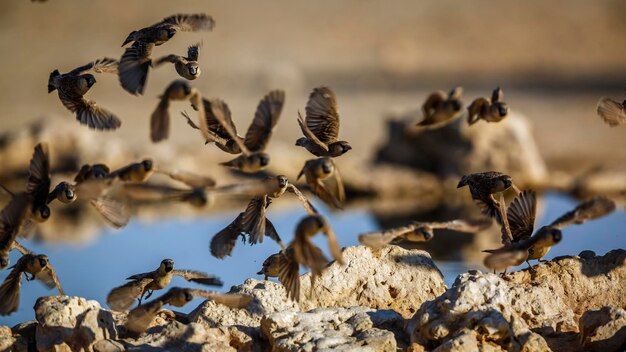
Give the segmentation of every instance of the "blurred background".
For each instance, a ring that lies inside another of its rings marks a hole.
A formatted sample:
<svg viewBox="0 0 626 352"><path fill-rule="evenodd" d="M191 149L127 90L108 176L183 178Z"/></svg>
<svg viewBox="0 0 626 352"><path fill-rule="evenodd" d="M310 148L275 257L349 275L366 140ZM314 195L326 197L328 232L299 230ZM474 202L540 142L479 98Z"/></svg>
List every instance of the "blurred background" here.
<svg viewBox="0 0 626 352"><path fill-rule="evenodd" d="M546 190L537 223L545 224L576 205L579 199L602 190L623 198L626 185L626 128L606 126L595 113L597 100L604 95L621 102L624 98L626 41L625 2L616 0L585 2L553 1L496 2L490 1L377 1L359 0L302 2L208 1L86 1L52 0L37 4L26 0L0 2L0 62L5 69L0 77L0 180L15 191L23 186L32 149L39 140L50 143L54 181L68 180L82 163L104 162L115 168L143 157L153 157L158 164L212 175L223 185L243 178L224 171L217 163L232 158L212 146L205 146L198 132L189 128L178 111L191 110L186 103L171 104L172 128L169 140L154 145L149 140L149 118L165 86L178 77L172 65L151 69L144 96L135 97L122 90L115 75L101 74L87 96L122 119L122 127L114 132L95 132L80 124L45 87L49 73L55 69L66 72L101 57L119 58L123 54L122 42L131 31L153 24L174 13L209 13L217 23L212 32L180 33L153 51L153 58L169 54L185 54L187 46L200 41L203 45L200 54L201 76L191 83L206 96L223 98L230 106L235 122L243 132L252 118L258 101L271 89L285 89L287 100L270 146L272 164L267 173L285 173L293 182L303 162L313 156L293 145L301 133L296 122L297 110L303 111L309 93L315 86L328 85L336 91L341 117L340 139L349 140L354 149L336 160L346 179L349 201L344 212L329 211L316 198L312 201L328 216L343 245L356 245L356 234L405 224L413 220L445 220L477 214L466 190L455 190L457 179L391 162L391 172L415 172L407 187L415 192L382 192L380 184L402 182L377 170L388 161L379 152L393 145L388 120L420 121L418 110L429 92L463 86L466 106L476 97L487 96L499 85L511 110L523 120L532 141L515 146L515 154L538 154L539 162L527 167L541 170L539 178L521 184ZM73 213L62 217L62 205L55 204L51 221L38 227L38 234L22 243L31 250L49 254L67 293L99 300L103 306L107 292L131 274L153 270L166 256L174 259L178 268L201 270L221 276L227 288L255 275L264 259L280 248L270 241L257 246L238 245L232 257L218 261L207 251L211 236L229 223L245 206L245 201L220 202L199 211L182 204L133 207L136 216L125 229L109 231L97 216ZM499 234L495 228L477 235L446 233L426 245L450 284L458 273L471 268L483 269L480 250L498 246ZM566 230L565 240L551 251L546 258L593 249L599 254L626 245L626 218L622 202L615 213L606 218ZM285 241L291 240L298 219L306 214L295 202L280 198L271 207L268 215ZM23 283L20 310L9 317L0 317L0 324L12 325L32 318L35 298L51 293L36 283ZM517 128L505 120L502 126L482 122L472 127L474 142L495 130ZM523 162L510 171L515 180L526 166ZM597 176L591 183L580 178L590 172ZM420 150L403 149L395 153L411 155Z"/></svg>

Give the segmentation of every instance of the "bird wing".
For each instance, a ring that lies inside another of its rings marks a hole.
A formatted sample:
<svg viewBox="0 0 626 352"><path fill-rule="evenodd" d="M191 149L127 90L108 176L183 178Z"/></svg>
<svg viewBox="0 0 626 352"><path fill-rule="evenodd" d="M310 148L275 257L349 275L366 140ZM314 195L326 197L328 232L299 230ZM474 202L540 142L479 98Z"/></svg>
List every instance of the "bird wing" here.
<svg viewBox="0 0 626 352"><path fill-rule="evenodd" d="M247 149L253 152L262 151L264 150L269 142L272 135L272 131L280 116L284 104L285 96L285 92L281 90L273 90L266 95L259 103L254 117L251 124L246 133L244 143Z"/></svg>
<svg viewBox="0 0 626 352"><path fill-rule="evenodd" d="M428 226L434 229L447 229L461 232L474 233L486 229L492 225L492 220L489 218L479 218L475 219L458 219L450 221L444 222L436 222L422 223L423 225Z"/></svg>
<svg viewBox="0 0 626 352"><path fill-rule="evenodd" d="M293 252L293 247L288 247L284 255L281 256L279 264L279 280L285 288L288 297L296 301L300 301L300 286L299 263L295 260Z"/></svg>
<svg viewBox="0 0 626 352"><path fill-rule="evenodd" d="M238 217L226 227L219 232L215 235L213 237L210 243L210 250L212 255L220 260L226 256L230 256L235 245L238 237L241 233L241 222L244 213L240 213Z"/></svg>
<svg viewBox="0 0 626 352"><path fill-rule="evenodd" d="M5 316L17 311L18 307L19 307L21 279L24 268L23 261L19 261L13 268L0 287L0 316Z"/></svg>
<svg viewBox="0 0 626 352"><path fill-rule="evenodd" d="M166 302L162 295L161 297L149 302L135 308L129 312L125 326L127 330L136 334L139 334L143 332L148 329L153 320L156 315Z"/></svg>
<svg viewBox="0 0 626 352"><path fill-rule="evenodd" d="M298 116L297 120L300 127L305 137L310 141L311 141L324 150L327 151L329 150L327 145L318 139L312 131L307 128L306 123L303 118L299 111L298 112Z"/></svg>
<svg viewBox="0 0 626 352"><path fill-rule="evenodd" d="M49 192L51 181L49 155L49 149L47 143L40 143L35 146L29 167L29 174L26 186L26 192L37 198L41 194L45 193L45 198L47 199Z"/></svg>
<svg viewBox="0 0 626 352"><path fill-rule="evenodd" d="M49 262L46 267L41 270L35 277L43 283L50 289L57 288L60 295L65 295L57 276L56 272L53 266Z"/></svg>
<svg viewBox="0 0 626 352"><path fill-rule="evenodd" d="M78 75L85 72L90 70L96 73L112 73L117 74L119 62L115 59L105 57L91 62L85 65L79 67L73 70L68 73L70 75Z"/></svg>
<svg viewBox="0 0 626 352"><path fill-rule="evenodd" d="M223 286L223 283L218 277L201 272L189 270L173 270L172 273L173 274L181 277L188 281L199 283L204 285L219 286Z"/></svg>
<svg viewBox="0 0 626 352"><path fill-rule="evenodd" d="M217 116L213 112L214 108L222 113L223 119L236 136L237 134L237 130L232 118L231 110L230 109L226 102L218 98L213 98L209 100L203 99L204 108L206 113L206 122L209 130L224 138L228 139L233 138L226 128L224 128Z"/></svg>
<svg viewBox="0 0 626 352"><path fill-rule="evenodd" d="M467 120L469 125L472 125L479 120L478 115L480 114L481 110L491 105L491 102L487 99L483 97L479 97L472 102L468 107L468 111Z"/></svg>
<svg viewBox="0 0 626 352"><path fill-rule="evenodd" d="M284 249L285 247L284 243L281 239L278 233L273 224L270 220L266 218L265 221L266 230L265 231L265 235L270 238L276 242L280 245L281 249Z"/></svg>
<svg viewBox="0 0 626 352"><path fill-rule="evenodd" d="M182 61L182 59L179 55L171 54L169 55L163 56L158 59L154 61L154 66L159 66L167 62L172 63L176 63Z"/></svg>
<svg viewBox="0 0 626 352"><path fill-rule="evenodd" d="M230 111L227 105L220 100L216 99L209 99L211 113L215 118L228 133L232 139L234 139L241 150L243 154L250 154L250 152L242 140L238 136L230 115ZM205 127L208 132L208 126L203 126L203 124L208 121L204 120L206 122L200 121L201 131L205 131ZM209 117L209 114L205 115Z"/></svg>
<svg viewBox="0 0 626 352"><path fill-rule="evenodd" d="M69 110L76 113L76 118L80 123L88 126L93 129L102 130L110 130L119 128L121 125L121 120L116 116L110 112L98 106L94 101L86 99L82 96L63 89L59 89L58 92L59 97L63 105Z"/></svg>
<svg viewBox="0 0 626 352"><path fill-rule="evenodd" d="M186 32L204 30L212 30L215 24L214 19L210 16L206 14L177 14L166 18L154 26L172 26L177 30Z"/></svg>
<svg viewBox="0 0 626 352"><path fill-rule="evenodd" d="M335 94L329 87L319 87L314 89L310 95L305 109L306 113L306 117L305 121L307 127L316 138L324 144L327 145L336 141L338 137L340 124L339 116Z"/></svg>
<svg viewBox="0 0 626 352"><path fill-rule="evenodd" d="M506 250L498 251L490 254L485 257L484 261L484 265L488 268L498 271L502 271L509 267L519 265L523 263L528 257L528 249L508 249Z"/></svg>
<svg viewBox="0 0 626 352"><path fill-rule="evenodd" d="M8 204L4 207L0 213L0 252L8 252L14 244L14 241L20 231L21 228L28 210L29 200L28 202L29 197L23 193L19 193L12 197Z"/></svg>
<svg viewBox="0 0 626 352"><path fill-rule="evenodd" d="M166 170L158 170L159 173L166 175L172 179L183 183L192 188L204 188L211 187L215 186L216 182L212 177L201 175L195 174L191 172L180 170L164 171Z"/></svg>
<svg viewBox="0 0 626 352"><path fill-rule="evenodd" d="M141 41L137 41L127 48L121 58L118 68L118 78L123 88L130 93L135 95L139 95L143 94L148 74L149 69L152 64L150 57L152 50L155 46L154 43L146 43Z"/></svg>
<svg viewBox="0 0 626 352"><path fill-rule="evenodd" d="M374 249L378 249L390 243L396 239L404 234L415 230L415 225L409 225L382 231L371 232L360 234L358 237L359 242Z"/></svg>
<svg viewBox="0 0 626 352"><path fill-rule="evenodd" d="M598 196L581 203L572 210L567 212L558 218L549 225L551 227L562 229L572 224L582 224L587 221L596 219L607 215L615 210L615 202L608 198L603 196Z"/></svg>
<svg viewBox="0 0 626 352"><path fill-rule="evenodd" d="M327 226L324 232L324 233L327 237L328 241L329 250L334 259L339 263L343 265L344 263L341 249L337 240L337 238L334 232L330 226Z"/></svg>
<svg viewBox="0 0 626 352"><path fill-rule="evenodd" d="M498 102L502 102L504 99L504 95L502 89L499 87L497 87L497 88L493 90L491 100L492 103Z"/></svg>
<svg viewBox="0 0 626 352"><path fill-rule="evenodd" d="M329 206L333 207L337 209L344 209L339 201L335 196L331 194L325 186L322 180L316 179L308 183L311 190L314 194L322 200Z"/></svg>
<svg viewBox="0 0 626 352"><path fill-rule="evenodd" d="M597 107L597 114L608 124L613 127L622 124L626 124L626 112L623 104L621 104L609 98L602 97L598 102Z"/></svg>
<svg viewBox="0 0 626 352"><path fill-rule="evenodd" d="M150 137L153 142L158 142L167 139L169 135L170 127L169 102L169 96L167 90L161 97L159 103L151 115L150 124Z"/></svg>
<svg viewBox="0 0 626 352"><path fill-rule="evenodd" d="M431 119L431 115L436 106L442 102L447 99L445 92L441 91L437 91L430 94L422 105L423 120L417 125L427 125L433 122Z"/></svg>
<svg viewBox="0 0 626 352"><path fill-rule="evenodd" d="M130 216L124 203L107 196L103 196L93 199L91 199L89 203L102 215L104 219L107 223L115 228L121 228L126 226L130 220Z"/></svg>
<svg viewBox="0 0 626 352"><path fill-rule="evenodd" d="M249 234L249 240L251 244L261 243L265 234L265 218L267 203L267 196L263 195L263 196L254 197L249 203L245 210L241 224L242 232Z"/></svg>
<svg viewBox="0 0 626 352"><path fill-rule="evenodd" d="M131 281L121 286L112 289L107 296L107 304L112 310L119 311L127 311L132 305L135 299L137 299L142 293L145 287L154 280L150 277L146 277Z"/></svg>
<svg viewBox="0 0 626 352"><path fill-rule="evenodd" d="M531 237L533 232L536 213L536 193L532 190L525 190L517 196L515 198L509 206L506 213L513 241L516 242Z"/></svg>
<svg viewBox="0 0 626 352"><path fill-rule="evenodd" d="M169 186L149 183L124 183L123 188L124 194L130 198L137 201L156 202L165 201L180 200L183 196L189 192L189 190L177 188Z"/></svg>
<svg viewBox="0 0 626 352"><path fill-rule="evenodd" d="M287 191L296 195L307 213L310 215L317 215L318 213L316 209L315 208L299 189L294 185L293 184L289 184L287 188Z"/></svg>
<svg viewBox="0 0 626 352"><path fill-rule="evenodd" d="M199 50L201 46L201 43L196 43L196 44L189 46L187 52L188 52L187 57L190 61L197 61L199 56Z"/></svg>
<svg viewBox="0 0 626 352"><path fill-rule="evenodd" d="M249 295L233 293L219 293L213 292L197 289L187 289L193 296L198 297L205 298L226 306L231 308L235 308L239 309L244 308L251 302L253 297Z"/></svg>

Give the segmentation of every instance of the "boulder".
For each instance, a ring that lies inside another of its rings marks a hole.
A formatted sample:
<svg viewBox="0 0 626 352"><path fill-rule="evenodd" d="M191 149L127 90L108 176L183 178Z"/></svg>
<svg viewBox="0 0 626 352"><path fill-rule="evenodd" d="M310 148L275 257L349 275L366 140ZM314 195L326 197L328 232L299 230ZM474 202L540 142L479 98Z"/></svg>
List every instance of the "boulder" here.
<svg viewBox="0 0 626 352"><path fill-rule="evenodd" d="M201 352L218 351L237 351L230 346L230 338L228 333L225 329L215 328L205 328L203 325L195 323L183 324L177 321L173 321L165 325L154 327L142 334L136 339L128 338L124 340L124 346L127 351L161 350L174 351Z"/></svg>
<svg viewBox="0 0 626 352"><path fill-rule="evenodd" d="M261 325L262 332L270 342L272 351L350 351L354 350L367 351L396 351L397 347L393 330L401 331L403 323L402 316L392 311L377 311L363 307L353 307L349 308L321 308L306 312L285 312L275 313L263 318Z"/></svg>
<svg viewBox="0 0 626 352"><path fill-rule="evenodd" d="M615 352L626 350L626 312L624 309L608 307L609 306L596 310L586 311L581 317L579 321L580 339L585 349L591 351Z"/></svg>
<svg viewBox="0 0 626 352"><path fill-rule="evenodd" d="M0 325L0 351L4 352L5 351L10 351L16 340L13 336L12 330L9 327Z"/></svg>

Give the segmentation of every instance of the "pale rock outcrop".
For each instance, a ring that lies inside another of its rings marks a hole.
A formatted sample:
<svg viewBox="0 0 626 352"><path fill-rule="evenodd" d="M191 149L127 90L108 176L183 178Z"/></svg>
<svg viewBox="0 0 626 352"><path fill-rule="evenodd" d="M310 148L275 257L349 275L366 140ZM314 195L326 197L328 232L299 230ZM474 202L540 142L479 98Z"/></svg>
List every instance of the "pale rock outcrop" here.
<svg viewBox="0 0 626 352"><path fill-rule="evenodd" d="M63 296L49 296L39 298L35 305L35 313L38 324L36 328L36 341L38 351L76 350L85 349L89 350L96 341L109 338L115 338L117 333L111 313L102 309L97 301L77 297Z"/></svg>
<svg viewBox="0 0 626 352"><path fill-rule="evenodd" d="M132 339L128 338L124 340L125 347L127 351L143 351L153 349L172 351L204 352L215 351L237 351L230 346L230 338L226 329L216 328L205 328L203 325L195 323L183 324L177 321L173 321L163 326L160 326L150 329L136 339Z"/></svg>
<svg viewBox="0 0 626 352"><path fill-rule="evenodd" d="M580 339L585 349L590 351L599 352L614 352L626 350L626 312L624 309L608 307L604 307L598 310L588 311L583 314L579 321Z"/></svg>
<svg viewBox="0 0 626 352"><path fill-rule="evenodd" d="M272 314L261 321L261 328L270 343L272 351L350 351L354 350L367 351L396 351L397 345L393 330L400 331L403 323L402 316L392 311L377 311L363 307L354 307L350 308L321 308L312 310L308 312L282 312Z"/></svg>
<svg viewBox="0 0 626 352"><path fill-rule="evenodd" d="M0 325L0 351L4 352L5 351L10 351L12 347L16 340L13 336L12 330L9 327Z"/></svg>
<svg viewBox="0 0 626 352"><path fill-rule="evenodd" d="M455 350L468 351L484 349L516 351L549 350L546 342L538 335L532 332L516 311L511 308L508 286L496 275L471 271L458 277L452 288L434 300L424 303L407 325L406 332L411 335L411 343L418 343L429 348L441 348L441 352Z"/></svg>

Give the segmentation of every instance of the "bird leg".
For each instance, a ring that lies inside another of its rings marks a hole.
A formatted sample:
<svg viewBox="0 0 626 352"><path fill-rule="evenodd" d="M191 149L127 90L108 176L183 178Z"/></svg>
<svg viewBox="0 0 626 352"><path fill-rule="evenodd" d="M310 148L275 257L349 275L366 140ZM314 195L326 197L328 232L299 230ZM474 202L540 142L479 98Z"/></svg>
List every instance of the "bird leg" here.
<svg viewBox="0 0 626 352"><path fill-rule="evenodd" d="M529 270L534 272L535 270L531 264L530 264L529 260L526 260L527 265L528 263L528 268Z"/></svg>
<svg viewBox="0 0 626 352"><path fill-rule="evenodd" d="M28 273L25 273L25 278L27 281L31 281L35 279L35 275L31 274L29 275L31 275L29 278Z"/></svg>
<svg viewBox="0 0 626 352"><path fill-rule="evenodd" d="M548 260L538 259L538 262L541 263L545 263L550 262Z"/></svg>
<svg viewBox="0 0 626 352"><path fill-rule="evenodd" d="M145 299L147 299L151 297L153 293L153 290L149 290L148 289L147 294L144 298Z"/></svg>

